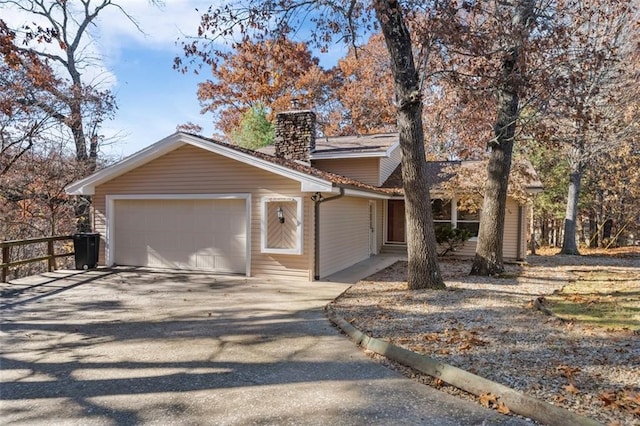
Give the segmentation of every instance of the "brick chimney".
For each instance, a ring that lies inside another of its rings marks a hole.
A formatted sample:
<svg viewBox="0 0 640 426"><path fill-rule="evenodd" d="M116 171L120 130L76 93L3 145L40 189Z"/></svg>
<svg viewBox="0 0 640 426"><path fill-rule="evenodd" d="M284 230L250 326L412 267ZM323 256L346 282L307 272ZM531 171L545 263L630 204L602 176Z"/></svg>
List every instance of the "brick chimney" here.
<svg viewBox="0 0 640 426"><path fill-rule="evenodd" d="M301 161L310 163L310 155L315 149L315 125L316 117L314 112L310 110L297 110L297 102L293 101L293 110L278 113L276 117L274 146L276 157Z"/></svg>

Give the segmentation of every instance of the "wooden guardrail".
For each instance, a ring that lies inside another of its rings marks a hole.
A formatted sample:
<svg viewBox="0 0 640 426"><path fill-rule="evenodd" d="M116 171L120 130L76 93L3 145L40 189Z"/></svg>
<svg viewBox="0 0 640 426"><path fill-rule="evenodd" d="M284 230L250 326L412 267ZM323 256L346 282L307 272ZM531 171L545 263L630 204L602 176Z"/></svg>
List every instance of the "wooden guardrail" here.
<svg viewBox="0 0 640 426"><path fill-rule="evenodd" d="M57 236L27 239L23 240L1 241L0 246L2 254L2 263L0 263L0 282L6 282L7 277L9 272L9 268L26 264L43 261L47 261L48 265L48 271L51 272L56 269L56 259L75 255L74 251L56 254L54 242L57 241L73 240L73 236L69 235L67 236ZM33 258L16 260L12 261L10 248L14 247L34 244L47 243L47 255Z"/></svg>

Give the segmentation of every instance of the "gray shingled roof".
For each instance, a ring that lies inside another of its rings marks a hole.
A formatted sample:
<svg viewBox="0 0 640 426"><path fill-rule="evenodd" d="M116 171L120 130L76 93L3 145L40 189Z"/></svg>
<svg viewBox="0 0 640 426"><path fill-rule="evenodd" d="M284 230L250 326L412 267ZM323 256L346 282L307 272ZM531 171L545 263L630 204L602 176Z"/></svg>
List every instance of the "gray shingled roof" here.
<svg viewBox="0 0 640 426"><path fill-rule="evenodd" d="M315 142L316 144L315 150L310 154L312 159L316 156L333 156L338 157L351 154L376 155L384 155L394 144L398 143L399 137L398 133L381 134L353 136L317 137ZM270 155L274 155L275 149L274 145L270 145L256 150L259 152Z"/></svg>
<svg viewBox="0 0 640 426"><path fill-rule="evenodd" d="M193 134L190 135L200 138L202 140L244 153L269 162L286 167L290 169L323 179L333 183L340 187L359 189L376 193L390 195L399 195L398 190L391 188L384 188L366 184L354 179L315 168L298 161L281 158L259 151L249 149Z"/></svg>

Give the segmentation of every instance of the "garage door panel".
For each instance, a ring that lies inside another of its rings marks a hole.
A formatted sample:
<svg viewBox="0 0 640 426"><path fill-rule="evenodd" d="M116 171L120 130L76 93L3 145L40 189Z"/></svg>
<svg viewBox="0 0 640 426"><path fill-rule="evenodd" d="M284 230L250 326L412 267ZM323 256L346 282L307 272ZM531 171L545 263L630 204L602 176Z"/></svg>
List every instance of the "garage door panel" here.
<svg viewBox="0 0 640 426"><path fill-rule="evenodd" d="M122 265L128 265L188 269L199 269L223 272L246 273L246 201L242 199L208 199L206 200L116 200L114 219L114 263Z"/></svg>

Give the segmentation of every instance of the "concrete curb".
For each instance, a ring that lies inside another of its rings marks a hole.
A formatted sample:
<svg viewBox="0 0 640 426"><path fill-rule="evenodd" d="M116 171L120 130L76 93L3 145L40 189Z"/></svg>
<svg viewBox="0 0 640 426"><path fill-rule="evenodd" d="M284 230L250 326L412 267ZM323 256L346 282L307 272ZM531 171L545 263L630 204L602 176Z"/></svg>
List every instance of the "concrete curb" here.
<svg viewBox="0 0 640 426"><path fill-rule="evenodd" d="M458 368L408 350L379 339L373 338L360 331L336 313L328 305L326 309L329 320L351 338L359 346L436 378L438 378L451 385L477 396L488 393L492 393L514 413L530 418L541 423L553 426L577 425L582 426L594 426L602 424L594 420L529 396L505 386Z"/></svg>

